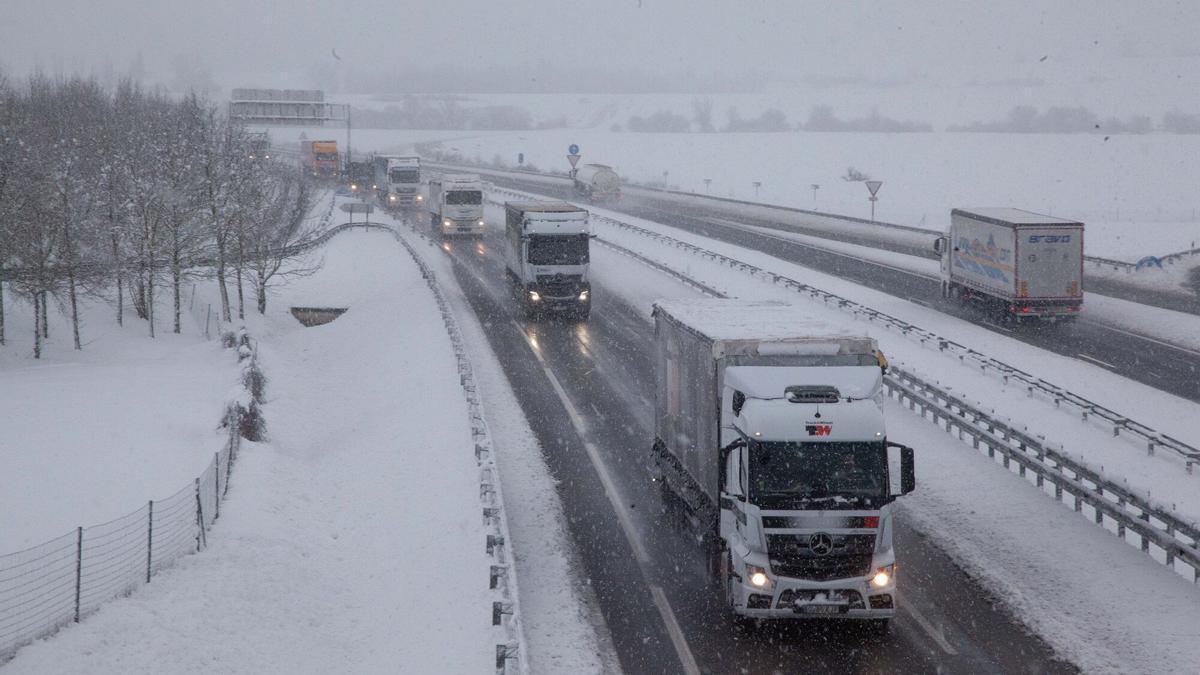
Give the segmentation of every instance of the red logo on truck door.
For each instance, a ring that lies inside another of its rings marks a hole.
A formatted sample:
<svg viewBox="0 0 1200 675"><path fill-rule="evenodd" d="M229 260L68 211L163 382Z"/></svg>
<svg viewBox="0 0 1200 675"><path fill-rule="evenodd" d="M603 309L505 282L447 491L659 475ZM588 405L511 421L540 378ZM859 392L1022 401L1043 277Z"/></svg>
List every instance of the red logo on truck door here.
<svg viewBox="0 0 1200 675"><path fill-rule="evenodd" d="M814 422L808 422L805 426L807 434L811 436L829 436L832 431L832 423Z"/></svg>

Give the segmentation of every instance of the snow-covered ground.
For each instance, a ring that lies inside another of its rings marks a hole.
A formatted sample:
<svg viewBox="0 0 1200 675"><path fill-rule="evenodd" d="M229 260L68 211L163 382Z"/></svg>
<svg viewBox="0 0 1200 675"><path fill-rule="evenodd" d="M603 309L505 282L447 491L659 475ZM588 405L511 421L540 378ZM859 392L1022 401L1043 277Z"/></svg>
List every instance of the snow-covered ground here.
<svg viewBox="0 0 1200 675"><path fill-rule="evenodd" d="M244 445L225 506L204 553L185 558L130 597L114 601L78 625L20 651L5 672L492 672L501 629L493 627L477 469L465 402L450 344L436 305L412 259L389 233L357 230L339 235L298 267L320 267L315 275L288 279L271 298L266 317L249 317L267 377L267 443ZM550 478L531 434L477 325L469 325L468 342L485 350L475 354L502 469L503 488L518 505L512 528L521 576L531 590L519 598L529 605L530 659L535 672L602 672L616 664L600 618L582 600L587 592L571 565L573 553ZM287 311L292 305L350 307L344 315L326 326L303 329Z"/></svg>
<svg viewBox="0 0 1200 675"><path fill-rule="evenodd" d="M0 445L0 485L0 555L26 548L86 525L107 521L145 506L148 499L168 496L192 481L210 461L225 439L219 428L227 394L239 379L236 360L215 341L205 341L188 314L183 315L183 334L173 335L169 326L170 297L159 296L158 338L148 338L146 324L129 311L123 327L116 325L115 310L101 300L85 299L81 305L83 350L73 350L70 321L52 305L49 313L50 337L40 360L33 359L32 307L5 290L6 346L0 347L0 423L4 430Z"/></svg>
<svg viewBox="0 0 1200 675"><path fill-rule="evenodd" d="M1057 504L1033 485L894 402L885 405L890 437L917 448L917 491L901 500L901 515L955 558L972 575L980 579L1020 620L1049 642L1058 653L1089 672L1126 673L1169 673L1191 671L1200 659L1200 633L1191 618L1200 606L1198 588L1067 508ZM638 261L597 246L591 270L596 293L616 293L650 321L650 305L655 299L696 297L699 293ZM749 297L765 297L763 285L754 290L735 270L711 270L679 256L672 266ZM919 568L921 560L898 553L901 581L906 568ZM869 326L856 324L857 329L872 332ZM887 333L876 335L882 342L890 337Z"/></svg>

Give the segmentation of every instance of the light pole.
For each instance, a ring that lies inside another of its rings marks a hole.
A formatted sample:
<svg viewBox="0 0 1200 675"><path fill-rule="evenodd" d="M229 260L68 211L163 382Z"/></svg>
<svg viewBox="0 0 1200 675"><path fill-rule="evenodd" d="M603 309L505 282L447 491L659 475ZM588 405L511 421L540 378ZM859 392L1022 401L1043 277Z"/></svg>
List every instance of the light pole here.
<svg viewBox="0 0 1200 675"><path fill-rule="evenodd" d="M813 192L813 202L815 207L817 200L817 192L821 186L818 184L811 184L810 186Z"/></svg>
<svg viewBox="0 0 1200 675"><path fill-rule="evenodd" d="M755 189L755 195L756 199L758 198L759 194L759 190L762 184L760 181L755 181L754 180L753 185Z"/></svg>

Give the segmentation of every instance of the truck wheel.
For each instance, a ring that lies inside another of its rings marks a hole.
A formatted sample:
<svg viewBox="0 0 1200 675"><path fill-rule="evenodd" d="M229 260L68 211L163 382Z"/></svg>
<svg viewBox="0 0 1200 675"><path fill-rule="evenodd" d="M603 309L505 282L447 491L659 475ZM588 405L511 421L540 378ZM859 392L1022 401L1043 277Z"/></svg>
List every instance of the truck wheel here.
<svg viewBox="0 0 1200 675"><path fill-rule="evenodd" d="M891 623L890 619L871 619L866 622L866 629L869 634L874 637L883 637L890 634Z"/></svg>
<svg viewBox="0 0 1200 675"><path fill-rule="evenodd" d="M729 568L728 555L721 539L712 530L702 536L702 545L705 555L707 573L710 581L726 586L728 582L728 576L721 576L731 568Z"/></svg>

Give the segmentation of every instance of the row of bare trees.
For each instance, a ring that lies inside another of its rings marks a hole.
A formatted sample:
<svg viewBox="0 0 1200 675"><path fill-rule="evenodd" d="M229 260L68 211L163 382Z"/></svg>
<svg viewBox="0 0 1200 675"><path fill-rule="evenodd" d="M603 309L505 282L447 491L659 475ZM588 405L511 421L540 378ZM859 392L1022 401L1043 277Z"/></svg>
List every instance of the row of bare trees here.
<svg viewBox="0 0 1200 675"><path fill-rule="evenodd" d="M70 318L75 349L81 349L79 304L82 296L107 299L114 305L117 323L124 323L127 303L153 338L162 319L156 316L156 297L165 285L173 302L169 321L174 332L181 332L182 284L188 279L206 275L216 279L224 321L245 314L244 284L253 284L260 313L265 311L268 285L278 275L287 273L287 262L313 233L307 217L313 203L313 187L296 169L256 158L250 136L219 113L217 107L194 95L179 99L126 81L110 91L88 78L52 79L38 75L17 83L0 77L0 345L5 344L3 291L30 303L34 310L34 357L40 357L48 334L47 307L51 302Z"/></svg>

